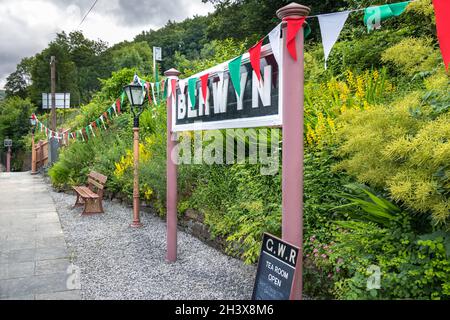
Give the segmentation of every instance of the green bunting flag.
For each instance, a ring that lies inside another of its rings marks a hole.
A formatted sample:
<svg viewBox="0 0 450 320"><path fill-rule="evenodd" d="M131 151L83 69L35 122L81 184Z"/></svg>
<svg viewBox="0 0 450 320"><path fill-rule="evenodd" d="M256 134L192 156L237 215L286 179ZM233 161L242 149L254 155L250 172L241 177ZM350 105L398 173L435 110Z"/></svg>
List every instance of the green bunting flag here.
<svg viewBox="0 0 450 320"><path fill-rule="evenodd" d="M126 94L123 90L120 97L120 103L122 107L125 99Z"/></svg>
<svg viewBox="0 0 450 320"><path fill-rule="evenodd" d="M160 82L156 82L155 84L156 86L157 98L159 101L160 97Z"/></svg>
<svg viewBox="0 0 450 320"><path fill-rule="evenodd" d="M230 74L231 80L235 89L236 93L237 93L239 97L241 94L240 79L241 81L241 68L242 56L240 56L229 62L228 66Z"/></svg>
<svg viewBox="0 0 450 320"><path fill-rule="evenodd" d="M163 99L167 99L167 95L168 93L167 94L168 82L166 81L165 80L164 84Z"/></svg>
<svg viewBox="0 0 450 320"><path fill-rule="evenodd" d="M392 17L401 15L405 10L410 1L401 2L397 3L378 6L369 7L365 9L364 23L367 27L368 31L369 32L375 29L379 29L381 25L381 22L387 19Z"/></svg>
<svg viewBox="0 0 450 320"><path fill-rule="evenodd" d="M305 21L304 28L304 39L306 39L310 36L311 32L311 28L309 24L306 22Z"/></svg>
<svg viewBox="0 0 450 320"><path fill-rule="evenodd" d="M188 91L192 110L196 109L195 108L195 104L196 100L195 95L196 90L196 86L198 79L199 78L192 78L188 80Z"/></svg>

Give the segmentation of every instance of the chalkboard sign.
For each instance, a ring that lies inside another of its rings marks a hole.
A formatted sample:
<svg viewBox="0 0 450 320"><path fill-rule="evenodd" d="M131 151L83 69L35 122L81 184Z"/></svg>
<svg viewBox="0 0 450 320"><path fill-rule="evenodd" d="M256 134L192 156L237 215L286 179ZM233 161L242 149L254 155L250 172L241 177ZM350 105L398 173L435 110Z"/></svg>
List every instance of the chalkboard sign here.
<svg viewBox="0 0 450 320"><path fill-rule="evenodd" d="M297 260L299 252L299 248L285 242L278 238L266 233L263 237L263 241L252 298L254 300L289 300L293 283Z"/></svg>

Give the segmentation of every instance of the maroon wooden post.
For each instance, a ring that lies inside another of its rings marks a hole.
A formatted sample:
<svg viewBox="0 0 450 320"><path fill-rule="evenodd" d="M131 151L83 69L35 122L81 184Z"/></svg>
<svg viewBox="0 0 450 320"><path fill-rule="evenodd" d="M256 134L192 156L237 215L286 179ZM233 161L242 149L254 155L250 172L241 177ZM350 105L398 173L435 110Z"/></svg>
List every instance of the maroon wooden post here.
<svg viewBox="0 0 450 320"><path fill-rule="evenodd" d="M11 147L8 147L6 163L6 172L11 172Z"/></svg>
<svg viewBox="0 0 450 320"><path fill-rule="evenodd" d="M134 156L133 167L133 221L131 227L135 228L139 228L143 226L140 220L140 210L139 187L139 127L136 127L136 123L133 129L133 152Z"/></svg>
<svg viewBox="0 0 450 320"><path fill-rule="evenodd" d="M303 134L304 80L304 44L303 28L298 32L296 40L297 60L294 60L286 48L287 24L283 22L282 27L283 32L282 59L282 99L283 123L282 181L282 239L300 248L297 267L291 296L292 300L302 300L303 230L303 161L304 155ZM277 11L277 16L284 21L288 18L300 18L308 15L310 11L308 7L292 3Z"/></svg>
<svg viewBox="0 0 450 320"><path fill-rule="evenodd" d="M32 133L32 137L31 158L31 174L33 175L37 173L36 168L36 153L35 142L35 138L34 129Z"/></svg>
<svg viewBox="0 0 450 320"><path fill-rule="evenodd" d="M172 137L172 115L174 111L176 99L173 95L168 92L167 99L167 256L166 258L168 262L175 262L177 259L177 166L172 157L173 151L176 146L176 142ZM181 73L175 69L170 69L163 74L168 77L166 85L168 85L171 79L178 79L178 77Z"/></svg>

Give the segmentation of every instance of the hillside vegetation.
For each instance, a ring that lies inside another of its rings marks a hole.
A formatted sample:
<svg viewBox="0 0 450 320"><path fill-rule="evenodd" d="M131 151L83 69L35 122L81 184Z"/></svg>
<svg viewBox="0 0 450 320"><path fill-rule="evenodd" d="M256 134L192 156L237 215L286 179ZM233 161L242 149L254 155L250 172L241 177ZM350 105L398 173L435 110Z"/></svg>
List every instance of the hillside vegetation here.
<svg viewBox="0 0 450 320"><path fill-rule="evenodd" d="M368 33L362 22L362 13L352 13L328 61L328 69L324 70L323 51L317 24L311 23L313 32L305 45L305 75L304 246L305 266L304 285L306 294L321 299L450 299L450 115L449 77L444 68L435 34L434 13L430 0L421 0L410 4L402 16L383 22L382 29ZM195 17L180 23L170 22L161 30L144 32L133 41L108 48L85 39L81 34L61 35L32 61L47 61L48 55L67 49L67 68L84 75L77 82L61 80L61 88L78 90L82 106L67 119L63 127L78 129L86 126L115 101L122 88L136 73L143 79L153 82L150 48L154 45L163 46L166 58L161 69L176 67L185 77L232 58L244 52L278 23L275 12L286 1L243 1L216 1L217 11L207 17ZM281 167L276 175L261 175L260 165L241 164L227 165L200 165L179 166L179 217L191 208L200 212L212 235L226 240L228 253L242 259L249 264L257 262L263 232L281 235ZM62 150L59 160L49 171L53 186L62 189L84 182L89 171L96 170L108 176L107 189L115 197L132 199L132 120L128 106L123 114L112 120L107 131L100 131L87 142L74 142ZM166 183L165 178L166 154L166 105L147 107L141 117L140 167L141 198L153 206L159 215L165 216ZM9 132L7 128L14 120L5 116L21 100L31 107L14 116L19 122L32 110L38 81L16 93L10 89L8 100L0 104L0 138ZM314 8L313 13L333 12L345 8L354 8L381 3L368 0L344 0L340 1L302 1ZM380 270L380 288L367 286L374 270ZM39 62L31 67L31 77L47 77L46 71L40 69ZM10 132L26 142L31 138L24 132ZM89 57L89 63L82 62L81 55ZM36 140L46 137L39 133Z"/></svg>

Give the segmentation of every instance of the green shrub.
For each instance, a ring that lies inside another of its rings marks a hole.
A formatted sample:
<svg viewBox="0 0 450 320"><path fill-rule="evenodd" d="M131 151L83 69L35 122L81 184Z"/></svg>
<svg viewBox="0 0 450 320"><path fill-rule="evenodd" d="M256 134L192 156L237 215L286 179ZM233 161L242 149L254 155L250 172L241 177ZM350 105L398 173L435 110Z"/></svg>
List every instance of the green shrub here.
<svg viewBox="0 0 450 320"><path fill-rule="evenodd" d="M412 76L420 72L431 71L438 66L441 60L441 56L439 50L433 47L434 43L431 38L414 38L410 37L404 39L397 44L385 50L382 54L382 62L390 64L401 73Z"/></svg>
<svg viewBox="0 0 450 320"><path fill-rule="evenodd" d="M436 224L447 225L450 214L450 186L449 182L450 172L450 115L446 112L439 114L421 97L421 92L415 92L407 95L388 107L382 106L374 107L368 110L349 110L341 116L337 135L342 143L338 153L345 159L336 167L345 170L363 183L367 183L378 188L386 188L393 199L403 202L407 207L414 211L426 214L431 213Z"/></svg>

